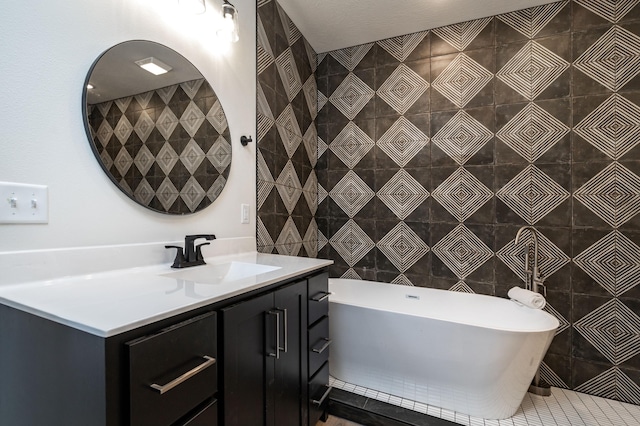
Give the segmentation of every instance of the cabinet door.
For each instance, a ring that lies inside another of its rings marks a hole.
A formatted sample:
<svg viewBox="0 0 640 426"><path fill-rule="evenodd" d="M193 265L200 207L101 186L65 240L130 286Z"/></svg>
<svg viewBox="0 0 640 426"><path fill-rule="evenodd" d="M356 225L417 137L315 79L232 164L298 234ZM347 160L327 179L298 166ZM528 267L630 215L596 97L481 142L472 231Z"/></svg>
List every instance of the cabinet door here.
<svg viewBox="0 0 640 426"><path fill-rule="evenodd" d="M273 306L273 294L267 294L222 310L223 336L223 353L222 357L224 426L265 426L266 377L265 373L266 347L265 330L267 326L267 314Z"/></svg>
<svg viewBox="0 0 640 426"><path fill-rule="evenodd" d="M267 426L298 426L306 424L307 414L306 402L307 398L306 374L307 368L306 352L307 342L306 324L307 312L307 295L306 280L277 290L274 295L275 310L280 316L279 322L280 346L279 357L268 359L267 366L268 387L267 412Z"/></svg>

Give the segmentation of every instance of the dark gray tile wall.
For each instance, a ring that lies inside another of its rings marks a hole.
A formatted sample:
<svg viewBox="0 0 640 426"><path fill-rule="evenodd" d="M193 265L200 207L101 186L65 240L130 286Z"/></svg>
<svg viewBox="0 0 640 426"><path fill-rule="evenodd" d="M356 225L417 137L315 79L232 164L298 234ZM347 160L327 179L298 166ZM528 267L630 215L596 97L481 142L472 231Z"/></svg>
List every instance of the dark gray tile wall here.
<svg viewBox="0 0 640 426"><path fill-rule="evenodd" d="M316 119L317 113L316 54L284 11L274 0L259 0L258 4L257 35L258 74L257 79L258 128L257 133L257 183L258 187L257 242L259 252L299 256L317 257L318 227L315 216L318 204L318 183L315 168L317 160L317 138Z"/></svg>
<svg viewBox="0 0 640 426"><path fill-rule="evenodd" d="M514 245L517 228L532 224L541 234L541 269L548 287L548 310L562 323L542 367L542 378L554 385L640 405L640 146L640 7L637 0L576 0L557 3L320 54L316 71L318 156L315 170L319 184L317 196L318 256L335 260L331 275L504 296L513 285L522 285L524 262L531 239ZM277 180L289 159L281 151L279 160L263 157L274 179L262 178L258 193ZM272 242L290 217L280 204L273 220L266 209L263 221L278 224L266 227ZM274 75L266 100L286 107L288 92ZM280 16L274 10L268 19L261 11L262 23ZM287 48L285 36L276 45ZM293 108L306 106L303 98ZM297 233L306 233L306 221ZM313 73L307 69L300 81ZM279 57L279 51L265 57Z"/></svg>

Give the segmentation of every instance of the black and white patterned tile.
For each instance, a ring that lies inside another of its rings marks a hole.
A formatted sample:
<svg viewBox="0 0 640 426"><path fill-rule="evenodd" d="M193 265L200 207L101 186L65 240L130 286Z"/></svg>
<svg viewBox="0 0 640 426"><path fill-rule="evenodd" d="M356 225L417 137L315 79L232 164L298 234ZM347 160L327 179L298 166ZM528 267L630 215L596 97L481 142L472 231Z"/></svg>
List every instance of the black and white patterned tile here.
<svg viewBox="0 0 640 426"><path fill-rule="evenodd" d="M515 176L506 184L496 192L496 197L514 212L523 219L525 223L531 225L535 224L549 214L566 200L570 198L571 194L561 185L539 168L532 164L524 169Z"/></svg>
<svg viewBox="0 0 640 426"><path fill-rule="evenodd" d="M410 34L378 41L377 45L390 55L398 62L403 62L409 60L414 60L427 58L431 55L428 49L420 48L427 44L428 47L428 40L429 31L423 31ZM383 63L383 55L378 55L378 64Z"/></svg>
<svg viewBox="0 0 640 426"><path fill-rule="evenodd" d="M376 196L398 219L403 220L408 217L426 201L430 194L426 188L408 171L404 169L399 169L392 177L388 179L380 189L376 192Z"/></svg>
<svg viewBox="0 0 640 426"><path fill-rule="evenodd" d="M485 105L492 103L492 96L487 96L486 92L493 92L490 84L493 80L494 76L491 70L487 68L491 62L492 52L479 51L480 55L475 52L468 54L464 52L432 59L432 74L433 80L431 84L436 93L432 99L432 109L444 109L463 108L470 104L480 94L479 102L474 102L472 106ZM479 56L484 59L484 66L480 61Z"/></svg>
<svg viewBox="0 0 640 426"><path fill-rule="evenodd" d="M450 53L487 47L493 45L493 18L489 17L480 19L469 21L438 28L432 30L433 37L431 47L431 56L437 56Z"/></svg>
<svg viewBox="0 0 640 426"><path fill-rule="evenodd" d="M616 229L640 213L640 177L618 162L612 162L573 193L573 197L612 227Z"/></svg>
<svg viewBox="0 0 640 426"><path fill-rule="evenodd" d="M475 234L463 224L459 224L432 247L432 251L448 268L452 272L460 279L464 279L494 256L493 250L489 247Z"/></svg>
<svg viewBox="0 0 640 426"><path fill-rule="evenodd" d="M488 202L492 199L494 195L491 189L486 186L477 178L465 168L461 167L457 169L432 192L431 196L457 220L462 223L469 218Z"/></svg>
<svg viewBox="0 0 640 426"><path fill-rule="evenodd" d="M455 162L459 165L463 165L467 162L488 143L493 140L494 133L465 110L458 110L442 127L438 128L434 120L433 132L435 132L431 139L432 144L437 147ZM438 114L437 118L444 118L446 114Z"/></svg>
<svg viewBox="0 0 640 426"><path fill-rule="evenodd" d="M496 102L501 104L563 97L569 95L570 41L569 34L544 39L530 40L524 43L511 44L497 51L497 66L496 79L500 82L496 86Z"/></svg>
<svg viewBox="0 0 640 426"><path fill-rule="evenodd" d="M497 16L498 20L528 39L532 39L549 34L549 30L556 30L551 34L569 30L567 27L561 28L557 28L550 25L562 12L567 10L568 1L561 1L512 12ZM502 42L513 42L515 38L513 34L506 33L502 38L498 37Z"/></svg>
<svg viewBox="0 0 640 426"><path fill-rule="evenodd" d="M607 1L591 0L574 0L576 4L581 6L591 12L612 23L617 23L635 8L639 4L638 0L620 0L611 2Z"/></svg>
<svg viewBox="0 0 640 426"><path fill-rule="evenodd" d="M429 142L429 137L410 120L403 116L401 116L394 122L388 130L378 138L376 145L396 164L400 167L404 167L417 155L426 147Z"/></svg>
<svg viewBox="0 0 640 426"><path fill-rule="evenodd" d="M396 226L379 239L376 246L401 274L405 273L424 257L428 253L430 249L423 239L415 232L411 228L406 222L398 222Z"/></svg>
<svg viewBox="0 0 640 426"><path fill-rule="evenodd" d="M521 282L531 238L514 245L515 233L521 225L533 225L540 233L540 267L548 285L548 311L562 323L541 368L542 377L553 385L640 404L640 355L637 350L640 305L640 152L637 119L640 112L640 1L565 0L511 13L387 39L316 55L274 1L259 2L258 30L258 246L267 252L322 256L334 259L331 275L505 296L510 287ZM114 163L121 146L115 132L129 133L127 124L114 122L95 132ZM147 151L130 156L144 168L149 164ZM169 164L176 159L170 151L164 153ZM123 155L119 165L126 168L130 160ZM156 157L161 145L148 147Z"/></svg>
<svg viewBox="0 0 640 426"><path fill-rule="evenodd" d="M640 113L640 107L620 94L614 93L600 104L578 123L574 126L573 131L579 136L613 160L619 160L640 143L640 127L636 120Z"/></svg>
<svg viewBox="0 0 640 426"><path fill-rule="evenodd" d="M414 103L427 91L429 84L426 80L406 65L401 63L381 85L377 90L376 94L399 114L405 114Z"/></svg>
<svg viewBox="0 0 640 426"><path fill-rule="evenodd" d="M640 259L638 255L640 248L636 243L617 230L614 230L574 257L573 262L612 295L618 297L640 284Z"/></svg>
<svg viewBox="0 0 640 426"><path fill-rule="evenodd" d="M535 103L528 103L496 133L497 138L530 163L534 163L544 155L567 135L570 130L568 126L541 107Z"/></svg>
<svg viewBox="0 0 640 426"><path fill-rule="evenodd" d="M223 109L208 82L203 79L198 79L123 98L94 105L91 109L89 119L94 144L104 165L123 189L137 201L157 211L178 214L192 213L209 205L220 194L228 176L231 162L231 142L229 129Z"/></svg>

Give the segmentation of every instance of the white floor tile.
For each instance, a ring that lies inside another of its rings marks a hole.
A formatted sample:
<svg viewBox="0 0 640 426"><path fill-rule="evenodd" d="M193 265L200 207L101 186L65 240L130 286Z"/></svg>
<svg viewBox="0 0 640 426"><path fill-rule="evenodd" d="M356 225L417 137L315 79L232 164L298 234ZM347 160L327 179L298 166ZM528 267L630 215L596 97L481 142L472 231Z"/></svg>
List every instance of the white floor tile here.
<svg viewBox="0 0 640 426"><path fill-rule="evenodd" d="M467 426L470 426L470 416L455 412L455 419L454 421L459 424Z"/></svg>
<svg viewBox="0 0 640 426"><path fill-rule="evenodd" d="M441 418L441 409L437 407L429 406L428 405L427 413L428 415L436 417Z"/></svg>
<svg viewBox="0 0 640 426"><path fill-rule="evenodd" d="M412 401L407 399L403 399L401 402L400 406L408 409L413 410L415 405L415 401Z"/></svg>
<svg viewBox="0 0 640 426"><path fill-rule="evenodd" d="M369 397L372 398L377 399L378 393L380 392L370 389L366 389L365 393L364 394L365 397Z"/></svg>
<svg viewBox="0 0 640 426"><path fill-rule="evenodd" d="M375 399L382 402L388 403L391 396L387 394L381 392L380 391Z"/></svg>
<svg viewBox="0 0 640 426"><path fill-rule="evenodd" d="M484 420L479 418L471 417L470 420L470 426L485 426L485 424Z"/></svg>
<svg viewBox="0 0 640 426"><path fill-rule="evenodd" d="M619 402L559 388L552 388L552 396L544 397L527 393L524 398L520 407L512 418L501 420L492 420L477 418L445 409L428 405L341 381L332 377L329 384L334 387L426 414L467 426L640 426L640 406Z"/></svg>
<svg viewBox="0 0 640 426"><path fill-rule="evenodd" d="M428 405L416 402L414 408L414 410L423 414L427 414L428 406Z"/></svg>
<svg viewBox="0 0 640 426"><path fill-rule="evenodd" d="M401 398L394 396L390 396L389 401L390 404L396 405L400 406L402 402L402 398Z"/></svg>
<svg viewBox="0 0 640 426"><path fill-rule="evenodd" d="M345 383L343 386L343 389L346 391L353 392L355 390L356 386L352 384Z"/></svg>
<svg viewBox="0 0 640 426"><path fill-rule="evenodd" d="M453 411L445 409L442 409L441 412L441 418L447 420L451 421L455 421L455 414L457 414Z"/></svg>

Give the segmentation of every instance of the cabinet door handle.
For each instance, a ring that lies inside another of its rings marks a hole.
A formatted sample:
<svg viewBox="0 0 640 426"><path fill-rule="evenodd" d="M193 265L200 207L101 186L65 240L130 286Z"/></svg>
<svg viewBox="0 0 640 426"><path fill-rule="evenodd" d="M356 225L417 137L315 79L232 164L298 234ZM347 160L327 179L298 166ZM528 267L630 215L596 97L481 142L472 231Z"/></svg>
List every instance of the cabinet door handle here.
<svg viewBox="0 0 640 426"><path fill-rule="evenodd" d="M199 365L185 373L164 385L152 384L149 386L161 394L165 393L199 373L214 364L215 364L216 360L215 358L206 355L202 358L206 360Z"/></svg>
<svg viewBox="0 0 640 426"><path fill-rule="evenodd" d="M312 348L312 352L320 354L330 346L332 342L332 340L327 338L324 338L320 340L325 342L324 343L320 348L316 347L314 347Z"/></svg>
<svg viewBox="0 0 640 426"><path fill-rule="evenodd" d="M325 300L333 293L329 292L320 292L311 298L312 301L316 302L320 302Z"/></svg>
<svg viewBox="0 0 640 426"><path fill-rule="evenodd" d="M267 351L267 355L271 357L276 357L276 360L277 359L281 358L279 354L281 349L280 346L280 318L279 311L275 310L267 311L267 315L275 315L276 319L276 346L275 344L276 349L275 353Z"/></svg>
<svg viewBox="0 0 640 426"><path fill-rule="evenodd" d="M284 353L288 353L288 313L286 308L282 309L283 308L276 308L276 311L283 312L284 318L284 348L279 348L279 349L284 351ZM279 327L278 330L279 332Z"/></svg>
<svg viewBox="0 0 640 426"><path fill-rule="evenodd" d="M323 394L321 398L319 399L313 399L311 400L312 404L319 406L321 406L330 393L332 389L332 388L330 385Z"/></svg>

